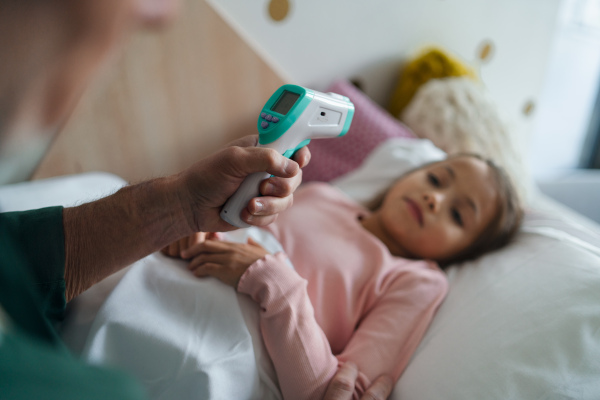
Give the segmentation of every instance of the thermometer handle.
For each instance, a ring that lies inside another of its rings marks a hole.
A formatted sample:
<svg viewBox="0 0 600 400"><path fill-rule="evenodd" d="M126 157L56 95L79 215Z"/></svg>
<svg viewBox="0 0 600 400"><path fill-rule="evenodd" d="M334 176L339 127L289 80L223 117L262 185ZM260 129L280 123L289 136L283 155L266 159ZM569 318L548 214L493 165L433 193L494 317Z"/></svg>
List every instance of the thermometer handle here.
<svg viewBox="0 0 600 400"><path fill-rule="evenodd" d="M221 218L231 225L242 228L251 226L243 221L240 216L241 212L252 198L259 196L259 186L261 182L271 176L269 173L263 172L258 172L247 176L233 196L228 199L221 212Z"/></svg>

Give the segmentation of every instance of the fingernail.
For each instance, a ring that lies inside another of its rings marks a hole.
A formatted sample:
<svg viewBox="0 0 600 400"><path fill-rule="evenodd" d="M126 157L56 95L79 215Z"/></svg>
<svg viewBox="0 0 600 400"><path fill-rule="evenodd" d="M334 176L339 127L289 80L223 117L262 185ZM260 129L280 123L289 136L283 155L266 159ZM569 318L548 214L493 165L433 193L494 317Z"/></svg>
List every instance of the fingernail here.
<svg viewBox="0 0 600 400"><path fill-rule="evenodd" d="M265 186L264 193L262 194L266 195L270 195L274 193L274 185L271 183L267 183Z"/></svg>
<svg viewBox="0 0 600 400"><path fill-rule="evenodd" d="M264 206L262 202L257 200L256 202L255 200L255 209L254 214L258 214L259 213L263 210Z"/></svg>
<svg viewBox="0 0 600 400"><path fill-rule="evenodd" d="M294 162L289 159L287 159L284 168L285 172L290 175L296 172L297 168L297 163Z"/></svg>

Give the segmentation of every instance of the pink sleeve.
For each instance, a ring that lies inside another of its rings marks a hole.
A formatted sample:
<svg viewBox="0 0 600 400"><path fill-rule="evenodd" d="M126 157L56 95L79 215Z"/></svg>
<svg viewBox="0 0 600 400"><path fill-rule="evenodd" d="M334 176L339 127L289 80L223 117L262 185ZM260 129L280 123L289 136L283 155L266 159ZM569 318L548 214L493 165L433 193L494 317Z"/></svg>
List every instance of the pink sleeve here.
<svg viewBox="0 0 600 400"><path fill-rule="evenodd" d="M355 386L355 399L362 395L376 377L384 373L391 374L395 379L399 377L423 335L446 291L446 282L441 272L430 270L416 270L417 274L405 272L390 282L385 293L377 304L363 319L343 352L337 357L333 355L327 338L315 319L313 309L306 288L307 282L285 263L285 254L279 253L273 257L269 255L253 264L242 277L237 290L248 295L261 306L261 330L265 344L276 370L281 390L285 399L321 399L339 366L348 361L353 361L358 365L360 373Z"/></svg>
<svg viewBox="0 0 600 400"><path fill-rule="evenodd" d="M385 293L373 308L367 313L343 351L337 358L342 362L352 361L357 364L359 369L359 376L356 384L358 392L362 393L369 387L372 381L382 374L387 374L398 380L414 353L431 322L436 311L447 293L447 281L444 274L438 268L412 268L396 276L385 290Z"/></svg>
<svg viewBox="0 0 600 400"><path fill-rule="evenodd" d="M275 368L283 396L286 400L293 399L322 399L328 384L337 370L338 362L332 353L328 340L315 319L312 305L306 290L307 282L285 263L285 254L278 253L274 256L269 255L253 264L242 277L238 285L238 291L249 295L261 308L261 317L260 326L264 341Z"/></svg>

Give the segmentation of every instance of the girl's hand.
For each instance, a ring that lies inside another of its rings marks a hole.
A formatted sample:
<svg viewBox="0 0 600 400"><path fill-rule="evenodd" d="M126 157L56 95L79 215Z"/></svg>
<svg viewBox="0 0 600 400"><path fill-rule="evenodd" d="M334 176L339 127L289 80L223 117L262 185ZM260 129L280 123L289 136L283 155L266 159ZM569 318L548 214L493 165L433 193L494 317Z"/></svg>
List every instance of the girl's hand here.
<svg viewBox="0 0 600 400"><path fill-rule="evenodd" d="M168 256L180 258L185 259L183 252L192 247L207 240L214 239L218 234L211 232L197 232L189 236L181 239L172 243L161 250L162 253Z"/></svg>
<svg viewBox="0 0 600 400"><path fill-rule="evenodd" d="M247 244L211 240L207 240L198 244L184 252L185 257L194 257L187 268L196 276L201 277L212 276L231 286L236 289L240 279L244 273L253 263L270 253L249 237Z"/></svg>
<svg viewBox="0 0 600 400"><path fill-rule="evenodd" d="M351 400L353 395L355 384L358 374L358 368L355 363L347 362L342 365L330 383L328 387L327 391L323 400ZM360 400L386 400L391 393L394 387L394 381L392 377L387 375L382 375L376 379L362 396Z"/></svg>

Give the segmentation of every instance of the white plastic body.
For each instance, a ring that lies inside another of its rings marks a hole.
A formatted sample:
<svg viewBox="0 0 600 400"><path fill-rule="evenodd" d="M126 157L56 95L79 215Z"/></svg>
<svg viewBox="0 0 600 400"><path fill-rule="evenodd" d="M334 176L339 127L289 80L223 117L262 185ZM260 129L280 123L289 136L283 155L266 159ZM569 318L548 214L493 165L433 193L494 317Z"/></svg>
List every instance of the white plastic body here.
<svg viewBox="0 0 600 400"><path fill-rule="evenodd" d="M295 149L299 144L308 139L334 138L342 133L349 111L354 106L345 97L332 93L323 93L314 91L314 97L301 115L296 121L280 138L273 142L265 145L260 145L256 147L272 148L282 154L291 149ZM227 201L220 214L222 219L234 226L241 228L251 226L241 220L241 211L245 209L252 198L259 197L259 187L261 182L271 176L268 172L262 172L249 175L240 186L234 195Z"/></svg>

